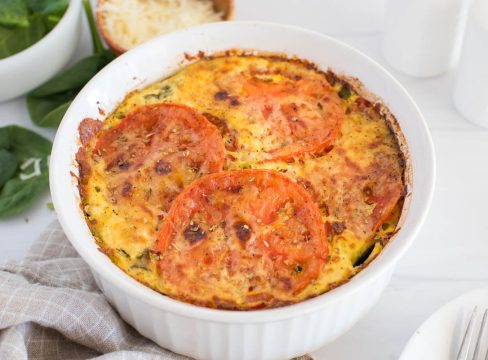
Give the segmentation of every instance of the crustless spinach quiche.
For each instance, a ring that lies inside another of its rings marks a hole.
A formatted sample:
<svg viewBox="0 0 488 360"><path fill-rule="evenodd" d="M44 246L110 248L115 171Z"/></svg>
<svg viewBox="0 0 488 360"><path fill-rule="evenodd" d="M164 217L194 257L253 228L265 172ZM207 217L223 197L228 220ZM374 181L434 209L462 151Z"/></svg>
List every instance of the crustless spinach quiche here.
<svg viewBox="0 0 488 360"><path fill-rule="evenodd" d="M81 146L77 156L79 171L78 180L82 206L88 224L101 250L124 272L153 289L172 298L206 307L241 310L269 308L295 303L322 294L347 281L365 267L382 249L396 231L407 191L406 177L408 165L403 137L394 118L385 107L368 93L357 80L338 75L331 71L323 72L308 62L274 55L227 54L203 56L170 77L129 94L105 120L84 119L79 127Z"/></svg>

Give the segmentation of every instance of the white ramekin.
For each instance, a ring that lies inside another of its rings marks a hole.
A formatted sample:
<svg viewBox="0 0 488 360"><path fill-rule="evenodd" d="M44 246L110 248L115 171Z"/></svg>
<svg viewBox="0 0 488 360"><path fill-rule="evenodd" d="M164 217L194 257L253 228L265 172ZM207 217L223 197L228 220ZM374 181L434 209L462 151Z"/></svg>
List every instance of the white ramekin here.
<svg viewBox="0 0 488 360"><path fill-rule="evenodd" d="M0 102L9 100L26 93L40 85L52 77L66 65L76 50L79 41L81 30L81 0L71 0L67 9L60 21L52 30L36 43L21 52L0 60Z"/></svg>
<svg viewBox="0 0 488 360"><path fill-rule="evenodd" d="M286 359L315 350L342 334L372 307L386 285L398 260L411 244L425 218L433 194L435 171L434 150L428 129L417 107L405 90L391 75L375 62L352 48L327 36L293 27L255 22L232 22L208 24L168 34L144 44L118 58L93 78L79 94L66 113L55 138L50 165L50 180L52 197L61 224L72 244L90 266L100 288L122 317L144 335L164 347L179 353L201 359ZM358 78L374 93L381 97L397 117L408 143L413 167L412 192L409 209L401 230L374 262L349 282L323 295L297 304L276 309L244 312L217 310L199 307L177 301L162 295L142 285L121 271L104 255L98 250L80 209L80 201L75 179L69 173L78 173L74 157L79 145L77 126L84 117L101 118L100 112L111 112L130 90L142 87L169 75L186 63L184 54L196 54L200 50L211 53L232 48L282 52L310 60L324 69L328 67Z"/></svg>

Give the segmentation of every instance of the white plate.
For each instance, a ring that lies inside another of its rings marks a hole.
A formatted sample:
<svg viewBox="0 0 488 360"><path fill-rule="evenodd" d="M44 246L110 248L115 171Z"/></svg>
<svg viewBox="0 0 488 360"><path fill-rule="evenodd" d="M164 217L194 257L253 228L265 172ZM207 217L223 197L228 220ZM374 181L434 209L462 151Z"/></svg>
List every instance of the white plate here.
<svg viewBox="0 0 488 360"><path fill-rule="evenodd" d="M435 360L441 360L456 359L457 354L471 314L475 306L478 306L477 315L475 318L474 329L478 330L484 310L488 307L488 287L475 290L461 296L453 300L442 307L432 315L418 328L409 341L402 354L399 360L420 360L424 359ZM482 349L480 359L485 359L485 352L488 345L488 339L485 339ZM476 342L476 337L473 336L472 342Z"/></svg>

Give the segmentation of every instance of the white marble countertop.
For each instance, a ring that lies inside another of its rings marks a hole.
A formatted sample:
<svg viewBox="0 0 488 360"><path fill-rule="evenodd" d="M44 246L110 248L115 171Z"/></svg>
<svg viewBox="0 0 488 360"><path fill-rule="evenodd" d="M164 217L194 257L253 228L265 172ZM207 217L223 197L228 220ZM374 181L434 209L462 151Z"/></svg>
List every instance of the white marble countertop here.
<svg viewBox="0 0 488 360"><path fill-rule="evenodd" d="M410 336L428 315L445 302L471 289L488 285L488 226L486 204L488 197L488 132L465 121L454 109L451 99L454 71L433 78L423 79L404 76L394 71L386 65L380 53L381 27L385 0L373 0L365 7L364 1L352 0L348 6L337 0L308 0L304 2L296 0L237 0L236 15L237 19L255 19L289 23L311 28L330 34L362 51L390 70L408 90L420 107L432 132L437 155L438 171L436 190L432 207L426 223L412 247L400 262L389 285L377 305L346 334L334 342L314 353L315 359L357 359L370 360L397 359ZM32 242L49 222L55 219L55 212L48 208L49 196L47 192L36 205L24 214L15 218L0 221L0 261L8 259L21 259ZM55 135L53 130L35 128L30 122L23 99L21 98L5 103L0 103L0 126L15 123L31 128L51 138ZM85 25L76 59L89 52L90 46L87 30ZM303 10L297 14L292 13L299 5ZM344 26L346 19L353 25ZM260 12L254 11L264 4Z"/></svg>

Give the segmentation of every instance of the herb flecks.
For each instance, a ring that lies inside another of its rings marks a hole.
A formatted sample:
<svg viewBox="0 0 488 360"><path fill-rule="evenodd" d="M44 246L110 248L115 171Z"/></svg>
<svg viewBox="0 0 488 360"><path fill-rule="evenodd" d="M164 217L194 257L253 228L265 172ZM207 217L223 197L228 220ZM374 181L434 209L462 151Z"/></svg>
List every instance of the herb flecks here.
<svg viewBox="0 0 488 360"><path fill-rule="evenodd" d="M159 100L163 100L170 96L172 93L172 88L168 85L164 85L159 92L148 94L144 96L144 99L148 100L153 99Z"/></svg>
<svg viewBox="0 0 488 360"><path fill-rule="evenodd" d="M129 259L130 259L130 254L125 251L125 250L121 248L117 248L117 252L118 250L119 252L120 253L125 257Z"/></svg>
<svg viewBox="0 0 488 360"><path fill-rule="evenodd" d="M183 233L185 238L189 241L190 245L193 245L200 241L206 237L206 234L204 230L196 223L192 221L191 221L189 225L184 231Z"/></svg>
<svg viewBox="0 0 488 360"><path fill-rule="evenodd" d="M352 94L350 89L349 86L345 85L343 85L341 89L338 93L338 95L341 99L346 100L352 95L350 94Z"/></svg>
<svg viewBox="0 0 488 360"><path fill-rule="evenodd" d="M133 269L139 269L148 270L148 266L151 259L150 255L150 251L146 248L144 251L137 256L132 266L130 267Z"/></svg>
<svg viewBox="0 0 488 360"><path fill-rule="evenodd" d="M294 266L294 270L295 274L298 274L302 272L303 268L304 267L300 264L298 264Z"/></svg>

